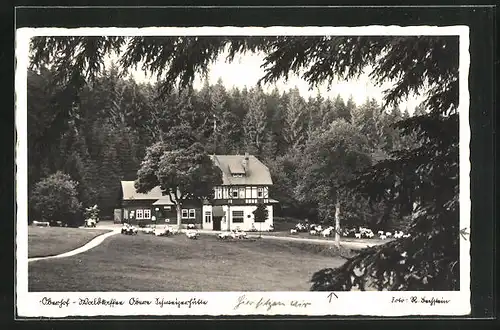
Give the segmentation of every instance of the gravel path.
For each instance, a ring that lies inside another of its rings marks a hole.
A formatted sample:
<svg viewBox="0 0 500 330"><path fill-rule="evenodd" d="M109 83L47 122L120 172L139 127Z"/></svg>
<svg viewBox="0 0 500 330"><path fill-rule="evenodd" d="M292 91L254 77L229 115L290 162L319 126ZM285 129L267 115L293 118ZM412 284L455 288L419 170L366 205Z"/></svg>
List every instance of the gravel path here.
<svg viewBox="0 0 500 330"><path fill-rule="evenodd" d="M87 251L99 245L107 238L116 234L120 233L120 229L114 229L113 231L100 235L94 238L90 241L84 245L78 248L71 251L56 255L52 256L43 257L39 257L29 258L27 262L31 262L41 260L51 259L58 258L62 258L76 255Z"/></svg>

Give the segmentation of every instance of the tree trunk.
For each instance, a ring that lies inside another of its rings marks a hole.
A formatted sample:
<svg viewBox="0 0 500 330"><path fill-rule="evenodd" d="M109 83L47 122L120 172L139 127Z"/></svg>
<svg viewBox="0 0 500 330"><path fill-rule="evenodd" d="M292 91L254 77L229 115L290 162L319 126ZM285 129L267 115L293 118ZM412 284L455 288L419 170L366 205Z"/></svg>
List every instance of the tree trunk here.
<svg viewBox="0 0 500 330"><path fill-rule="evenodd" d="M177 221L177 225L179 230L181 229L181 206L180 204L176 204Z"/></svg>
<svg viewBox="0 0 500 330"><path fill-rule="evenodd" d="M337 196L335 215L335 242L338 248L339 246L340 248L340 200Z"/></svg>

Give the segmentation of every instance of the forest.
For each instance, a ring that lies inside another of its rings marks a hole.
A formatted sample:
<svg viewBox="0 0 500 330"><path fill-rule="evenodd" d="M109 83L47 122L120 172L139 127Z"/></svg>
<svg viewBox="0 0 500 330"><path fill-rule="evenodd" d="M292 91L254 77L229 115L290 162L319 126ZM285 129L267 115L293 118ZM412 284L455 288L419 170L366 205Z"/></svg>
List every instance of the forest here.
<svg viewBox="0 0 500 330"><path fill-rule="evenodd" d="M209 154L242 154L247 152L256 156L269 167L274 183L270 194L280 202L275 211L277 216L291 216L327 222L333 221L333 198L329 198L328 191L330 187L344 182L356 173L389 156L392 151L412 148L418 140L413 136L403 136L393 124L410 117L409 110L396 107L385 109L375 99L368 99L362 104L356 105L352 96L346 100L339 95L333 98L325 98L321 94L305 99L296 87L281 93L276 87L267 94L260 85L242 88L226 88L220 78L214 86L206 82L199 91L191 87L175 88L165 95L158 84L136 82L132 77L121 74L117 66L113 65L92 82L85 84L79 94L79 101L68 100L67 94L54 83L57 73L45 67L28 71L29 192L41 180L58 171L68 174L77 184L78 199L85 208L98 203L102 216L111 217L114 208L120 207L120 180L135 180L147 148L160 140L175 149L185 143L201 142ZM368 224L386 228L401 222L402 216L389 204L370 205L361 195L346 192L343 197L343 219L348 225ZM357 159L347 160L348 155L329 153L339 143L344 143L348 151L358 153ZM70 120L58 120L58 114L64 112L64 107L70 107ZM425 114L423 105L411 110L414 115ZM54 130L54 125L59 125L60 130Z"/></svg>
<svg viewBox="0 0 500 330"><path fill-rule="evenodd" d="M30 43L30 71L28 85L28 107L30 207L55 199L45 193L56 187L70 206L99 201L108 213L117 199L113 187L121 177L132 180L138 167L148 169L150 164L141 162L144 152L154 154L158 139L162 148L187 152L190 145L203 145L207 153L252 152L268 164L275 182L272 193L280 202L279 214L331 221L333 209L341 210L340 219L344 226L361 221L379 227L408 223L409 236L363 250L339 267L319 270L311 277L313 291L348 291L352 289L401 290L456 290L460 289L459 232L459 109L459 59L459 38L455 36L318 36L116 37L34 37ZM349 81L366 72L375 86L392 85L383 91L383 106L369 100L358 105L348 99L315 97L305 100L295 91L265 93L257 86L244 90L224 90L220 83L194 91L191 87L196 76L207 72L211 63L222 57L231 62L236 54L260 53L265 55L261 67L265 70L259 81L272 84L294 72L311 87L337 79ZM159 79L154 86L142 86L118 74L139 66L147 73ZM396 107L412 93L425 99L412 116ZM103 70L105 55L114 54L119 58L119 69ZM38 181L57 170L57 175ZM145 176L155 178L153 171ZM52 202L51 209L60 207Z"/></svg>

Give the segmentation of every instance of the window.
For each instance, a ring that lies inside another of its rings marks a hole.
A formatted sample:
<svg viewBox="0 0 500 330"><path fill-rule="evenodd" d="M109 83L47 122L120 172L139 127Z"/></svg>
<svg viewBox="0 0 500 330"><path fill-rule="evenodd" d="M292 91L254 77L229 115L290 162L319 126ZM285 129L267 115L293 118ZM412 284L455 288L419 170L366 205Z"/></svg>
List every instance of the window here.
<svg viewBox="0 0 500 330"><path fill-rule="evenodd" d="M135 218L138 220L151 219L151 209L139 209L135 210ZM133 217L134 215L134 211L131 211L130 213L130 217Z"/></svg>
<svg viewBox="0 0 500 330"><path fill-rule="evenodd" d="M129 213L127 209L125 209L124 212L124 219L128 219L129 215Z"/></svg>
<svg viewBox="0 0 500 330"><path fill-rule="evenodd" d="M186 209L182 209L182 218L188 218L188 210Z"/></svg>
<svg viewBox="0 0 500 330"><path fill-rule="evenodd" d="M263 188L258 188L257 192L258 190L258 198L262 198L263 196Z"/></svg>
<svg viewBox="0 0 500 330"><path fill-rule="evenodd" d="M211 223L211 212L205 212L205 222L207 223Z"/></svg>
<svg viewBox="0 0 500 330"><path fill-rule="evenodd" d="M163 209L166 210L171 210L171 206L164 206Z"/></svg>
<svg viewBox="0 0 500 330"><path fill-rule="evenodd" d="M237 188L232 188L232 190L231 194L233 198L238 198L238 192Z"/></svg>
<svg viewBox="0 0 500 330"><path fill-rule="evenodd" d="M219 199L223 198L222 197L222 188L220 187L215 187L214 190L214 198Z"/></svg>
<svg viewBox="0 0 500 330"><path fill-rule="evenodd" d="M245 188L240 188L239 191L239 197L241 198L245 198Z"/></svg>
<svg viewBox="0 0 500 330"><path fill-rule="evenodd" d="M232 222L235 223L243 223L244 221L244 211L232 211Z"/></svg>
<svg viewBox="0 0 500 330"><path fill-rule="evenodd" d="M194 219L195 217L195 209L190 209L189 212L189 217L190 219Z"/></svg>

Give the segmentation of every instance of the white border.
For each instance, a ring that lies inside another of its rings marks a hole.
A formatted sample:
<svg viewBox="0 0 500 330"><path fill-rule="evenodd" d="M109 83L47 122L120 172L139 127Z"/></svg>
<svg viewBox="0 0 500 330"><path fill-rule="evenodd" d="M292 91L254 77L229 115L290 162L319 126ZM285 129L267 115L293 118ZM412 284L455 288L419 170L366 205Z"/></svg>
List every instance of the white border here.
<svg viewBox="0 0 500 330"><path fill-rule="evenodd" d="M19 317L46 317L124 315L212 315L307 315L311 316L342 315L389 316L430 315L451 316L470 314L470 240L460 239L460 291L452 292L337 292L334 298L327 292L235 292L201 293L189 292L167 293L122 292L28 293L27 210L27 78L29 39L34 36L66 36L70 35L93 36L164 36L243 35L247 36L282 35L454 35L460 36L460 67L459 74L460 94L459 98L460 130L460 228L470 228L470 178L469 145L470 141L468 77L470 60L469 49L469 28L465 26L412 26L408 27L388 26L366 26L362 27L245 27L147 28L82 28L74 29L52 28L24 28L16 30L16 73L15 80L16 102L16 129L18 138L16 142L17 188L17 270L16 303ZM123 306L79 306L79 298L125 301ZM207 301L207 305L154 305L155 298L176 301L189 301L193 298ZM407 300L414 296L420 301L422 297L449 300L447 304L412 303ZM48 297L54 301L69 299L69 306L61 308L42 304L43 297ZM128 301L132 298L154 301L152 306L131 306ZM267 301L282 302L285 306L274 306L268 310L267 305L255 306L261 298ZM246 301L254 301L253 305L235 307L243 295ZM294 305L292 301L311 303L307 307ZM403 303L391 303L392 298L400 298L408 301Z"/></svg>

